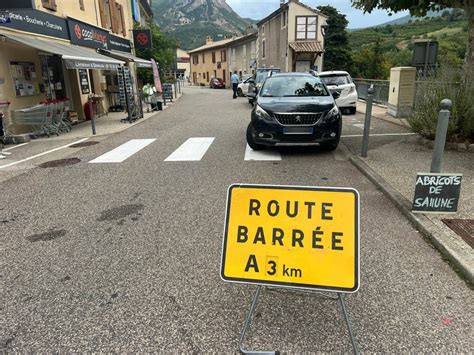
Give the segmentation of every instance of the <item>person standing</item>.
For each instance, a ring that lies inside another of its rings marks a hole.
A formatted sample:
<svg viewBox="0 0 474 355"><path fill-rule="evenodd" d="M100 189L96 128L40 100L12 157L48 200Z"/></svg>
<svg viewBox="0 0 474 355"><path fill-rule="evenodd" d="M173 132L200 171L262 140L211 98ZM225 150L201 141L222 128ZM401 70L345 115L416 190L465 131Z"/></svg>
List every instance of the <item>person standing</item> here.
<svg viewBox="0 0 474 355"><path fill-rule="evenodd" d="M237 71L234 71L233 75L231 76L231 80L233 92L233 99L236 99L237 97L237 93L239 81L239 76L237 75Z"/></svg>

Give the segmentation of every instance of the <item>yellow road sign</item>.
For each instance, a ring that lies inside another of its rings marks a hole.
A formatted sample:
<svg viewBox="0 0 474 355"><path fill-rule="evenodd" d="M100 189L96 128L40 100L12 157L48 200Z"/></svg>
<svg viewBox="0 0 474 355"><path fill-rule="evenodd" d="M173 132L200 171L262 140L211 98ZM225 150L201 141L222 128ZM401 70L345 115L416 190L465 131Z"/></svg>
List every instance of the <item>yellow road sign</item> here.
<svg viewBox="0 0 474 355"><path fill-rule="evenodd" d="M221 276L225 281L328 290L340 292L356 292L359 286L359 194L355 189L345 188L307 187L233 184L228 191L226 216L221 265Z"/></svg>

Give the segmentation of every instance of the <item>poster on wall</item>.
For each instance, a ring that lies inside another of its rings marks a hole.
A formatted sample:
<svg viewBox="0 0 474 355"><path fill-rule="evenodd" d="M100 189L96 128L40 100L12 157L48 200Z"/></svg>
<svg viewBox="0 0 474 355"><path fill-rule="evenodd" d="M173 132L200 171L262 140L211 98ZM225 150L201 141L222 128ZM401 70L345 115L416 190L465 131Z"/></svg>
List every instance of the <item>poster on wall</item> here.
<svg viewBox="0 0 474 355"><path fill-rule="evenodd" d="M87 70L83 69L79 69L78 72L79 73L80 85L82 94L86 95L90 94L90 88L88 74Z"/></svg>
<svg viewBox="0 0 474 355"><path fill-rule="evenodd" d="M37 78L35 66L34 62L21 62L12 61L10 64L10 69L11 75L15 85L15 90L16 96L22 97L25 96L32 96L38 93L37 86L34 82Z"/></svg>

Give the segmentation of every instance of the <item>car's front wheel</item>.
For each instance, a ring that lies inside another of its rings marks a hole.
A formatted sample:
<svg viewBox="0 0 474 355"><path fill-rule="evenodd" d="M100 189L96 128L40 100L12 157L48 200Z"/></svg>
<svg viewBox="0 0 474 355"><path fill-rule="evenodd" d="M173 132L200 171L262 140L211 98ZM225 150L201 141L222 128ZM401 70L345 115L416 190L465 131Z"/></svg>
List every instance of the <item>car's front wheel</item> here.
<svg viewBox="0 0 474 355"><path fill-rule="evenodd" d="M264 149L264 146L260 144L256 143L255 138L252 133L252 131L251 122L248 126L246 134L246 137L248 145L254 150L260 150Z"/></svg>
<svg viewBox="0 0 474 355"><path fill-rule="evenodd" d="M237 93L239 97L243 97L243 95L244 97L243 92L241 88L238 88Z"/></svg>

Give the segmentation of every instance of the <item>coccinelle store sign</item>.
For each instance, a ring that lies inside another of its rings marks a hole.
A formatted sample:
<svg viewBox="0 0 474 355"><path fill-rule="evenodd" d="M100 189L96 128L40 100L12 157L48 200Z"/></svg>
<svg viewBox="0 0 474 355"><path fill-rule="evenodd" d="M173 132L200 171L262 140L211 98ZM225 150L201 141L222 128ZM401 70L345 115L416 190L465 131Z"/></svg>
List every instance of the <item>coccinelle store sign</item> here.
<svg viewBox="0 0 474 355"><path fill-rule="evenodd" d="M68 25L70 36L70 40L72 44L76 44L82 46L101 49L109 49L108 43L109 41L109 34L107 31L73 19L68 17Z"/></svg>

